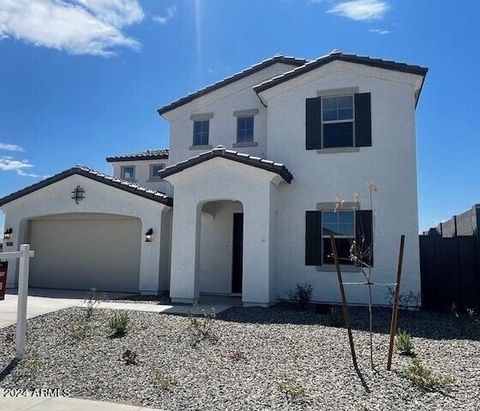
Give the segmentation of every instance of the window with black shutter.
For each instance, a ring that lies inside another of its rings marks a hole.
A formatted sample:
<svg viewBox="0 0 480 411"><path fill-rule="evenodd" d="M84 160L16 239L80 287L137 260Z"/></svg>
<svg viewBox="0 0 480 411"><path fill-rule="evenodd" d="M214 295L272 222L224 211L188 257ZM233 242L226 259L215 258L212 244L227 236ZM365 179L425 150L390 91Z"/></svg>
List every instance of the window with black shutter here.
<svg viewBox="0 0 480 411"><path fill-rule="evenodd" d="M333 252L332 252L330 236L333 235L335 239L338 256L340 264L345 265L354 265L350 258L350 250L354 239L358 248L363 254L364 262L373 267L373 219L371 210L362 210L344 209L337 210L306 211L305 252L305 264L308 265L320 266L324 264L334 264Z"/></svg>
<svg viewBox="0 0 480 411"><path fill-rule="evenodd" d="M371 97L370 93L358 93L354 94L312 98L306 100L306 150L348 147L363 147L372 145L371 132Z"/></svg>

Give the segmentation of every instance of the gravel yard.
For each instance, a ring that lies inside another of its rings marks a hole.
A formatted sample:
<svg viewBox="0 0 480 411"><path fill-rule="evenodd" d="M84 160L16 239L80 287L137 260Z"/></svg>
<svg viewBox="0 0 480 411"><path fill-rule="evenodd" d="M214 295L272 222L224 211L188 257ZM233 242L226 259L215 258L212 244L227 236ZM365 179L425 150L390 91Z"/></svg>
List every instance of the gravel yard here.
<svg viewBox="0 0 480 411"><path fill-rule="evenodd" d="M0 386L7 388L68 388L72 396L154 407L169 410L261 410L265 409L290 410L480 410L480 323L451 315L420 312L400 312L399 327L413 335L416 356L431 370L453 377L455 381L451 387L440 392L423 392L402 376L402 369L413 362L411 358L395 355L391 372L385 371L390 310L375 309L375 352L376 372L370 371L366 309L352 309L354 335L363 381L352 368L346 330L330 326L331 316L310 311L299 312L280 305L272 308L234 308L216 316L210 333L217 339L203 339L196 346L189 318L162 314L128 311L132 327L124 337L112 338L107 322L113 311L97 308L88 323L84 339L81 332L72 338L72 324L82 324L86 310L81 308L70 308L29 320L27 355L19 364L11 363L14 355L13 326L0 331L0 376ZM137 354L138 365L127 365L121 355L128 349ZM298 396L291 398L280 387L295 387Z"/></svg>

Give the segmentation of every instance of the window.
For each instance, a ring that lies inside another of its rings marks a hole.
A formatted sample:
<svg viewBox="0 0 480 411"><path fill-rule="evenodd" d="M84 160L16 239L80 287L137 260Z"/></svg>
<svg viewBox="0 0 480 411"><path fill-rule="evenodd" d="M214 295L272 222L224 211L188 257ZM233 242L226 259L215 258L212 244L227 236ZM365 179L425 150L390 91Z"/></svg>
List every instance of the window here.
<svg viewBox="0 0 480 411"><path fill-rule="evenodd" d="M237 117L237 143L253 142L254 136L254 116L247 116L243 117Z"/></svg>
<svg viewBox="0 0 480 411"><path fill-rule="evenodd" d="M194 121L193 132L193 146L197 146L208 145L209 143L209 120L201 120L197 121Z"/></svg>
<svg viewBox="0 0 480 411"><path fill-rule="evenodd" d="M350 147L354 147L354 110L353 95L345 96L328 97L322 98L322 124L323 148Z"/></svg>
<svg viewBox="0 0 480 411"><path fill-rule="evenodd" d="M150 166L150 179L160 179L159 172L164 168L164 164L153 164L151 165Z"/></svg>
<svg viewBox="0 0 480 411"><path fill-rule="evenodd" d="M349 260L351 243L355 238L355 215L353 210L322 211L322 258L324 264L334 264L333 252L331 246L330 235L335 235L336 245L339 261L341 264L348 265L354 264Z"/></svg>
<svg viewBox="0 0 480 411"><path fill-rule="evenodd" d="M134 180L135 178L135 168L132 166L124 166L126 167L121 167L121 178L127 180Z"/></svg>

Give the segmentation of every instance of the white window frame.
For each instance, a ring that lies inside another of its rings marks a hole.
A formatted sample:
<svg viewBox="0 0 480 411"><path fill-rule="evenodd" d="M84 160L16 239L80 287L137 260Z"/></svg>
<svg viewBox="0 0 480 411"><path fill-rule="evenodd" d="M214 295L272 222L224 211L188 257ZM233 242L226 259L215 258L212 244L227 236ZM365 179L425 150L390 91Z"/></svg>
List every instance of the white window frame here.
<svg viewBox="0 0 480 411"><path fill-rule="evenodd" d="M162 171L165 167L165 164L161 163L152 163L154 164L150 164L149 171L149 180L159 180L161 179L159 175L154 175L153 172L154 167L160 166Z"/></svg>
<svg viewBox="0 0 480 411"><path fill-rule="evenodd" d="M120 171L121 180L122 179L128 181L137 181L135 180L136 176L136 167L134 166L121 166ZM133 172L133 177L131 178L125 178L124 173L126 168L131 168Z"/></svg>
<svg viewBox="0 0 480 411"><path fill-rule="evenodd" d="M333 149L354 148L356 147L355 136L355 93L347 93L345 94L339 94L322 96L321 99L321 145L322 149ZM350 121L352 124L352 146L330 147L324 147L324 124L332 124L349 123ZM323 115L324 109L323 111L324 99L343 97L352 97L352 119L342 120L324 120Z"/></svg>
<svg viewBox="0 0 480 411"><path fill-rule="evenodd" d="M334 235L335 239L349 239L356 240L356 208L342 208L341 210L329 209L321 209L321 224L322 230L321 237L322 235L321 247L322 265L332 265L332 263L324 260L324 239L330 239L330 236L323 233L324 225L324 213L339 213L343 211L348 211L353 213L353 235ZM353 265L342 260L339 265L345 265L349 266Z"/></svg>

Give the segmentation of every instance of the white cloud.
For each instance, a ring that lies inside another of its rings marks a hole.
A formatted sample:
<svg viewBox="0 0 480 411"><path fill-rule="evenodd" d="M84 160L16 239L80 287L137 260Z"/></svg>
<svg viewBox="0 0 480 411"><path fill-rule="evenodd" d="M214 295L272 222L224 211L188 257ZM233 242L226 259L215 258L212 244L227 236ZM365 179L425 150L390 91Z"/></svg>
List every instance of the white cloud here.
<svg viewBox="0 0 480 411"><path fill-rule="evenodd" d="M23 176L35 178L44 178L48 176L44 176L30 172L29 171L35 166L29 162L31 161L25 159L23 160L14 159L13 157L9 156L0 156L0 171L15 171L18 175Z"/></svg>
<svg viewBox="0 0 480 411"><path fill-rule="evenodd" d="M176 13L177 10L175 6L174 6L167 8L163 16L154 16L152 19L156 22L162 25L164 25L170 20L171 20Z"/></svg>
<svg viewBox="0 0 480 411"><path fill-rule="evenodd" d="M5 143L0 143L0 150L11 151L16 151L21 152L25 151L24 148L18 145Z"/></svg>
<svg viewBox="0 0 480 411"><path fill-rule="evenodd" d="M141 21L144 17L143 11L137 0L0 0L0 39L9 36L35 45L62 50L75 54L86 54L106 56L113 54L113 47L126 47L137 49L141 46L138 42L122 33L121 28Z"/></svg>
<svg viewBox="0 0 480 411"><path fill-rule="evenodd" d="M383 35L390 34L391 32L390 30L382 29L369 29L368 31L371 33L380 34L378 35Z"/></svg>
<svg viewBox="0 0 480 411"><path fill-rule="evenodd" d="M383 18L388 9L390 8L387 2L379 0L353 0L349 1L344 1L337 4L326 12L343 16L355 20L370 20Z"/></svg>

